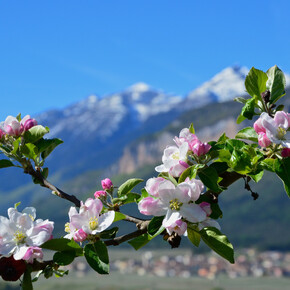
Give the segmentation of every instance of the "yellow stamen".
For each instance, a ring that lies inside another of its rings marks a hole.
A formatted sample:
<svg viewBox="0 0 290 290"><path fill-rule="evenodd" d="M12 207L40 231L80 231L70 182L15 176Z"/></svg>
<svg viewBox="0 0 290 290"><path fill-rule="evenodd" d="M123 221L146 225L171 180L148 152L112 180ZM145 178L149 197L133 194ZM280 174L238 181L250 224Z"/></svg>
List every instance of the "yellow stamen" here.
<svg viewBox="0 0 290 290"><path fill-rule="evenodd" d="M180 158L179 152L174 152L176 153L172 154L172 159L177 160L181 159Z"/></svg>
<svg viewBox="0 0 290 290"><path fill-rule="evenodd" d="M70 233L71 232L70 229L70 224L68 221L65 225L65 232Z"/></svg>
<svg viewBox="0 0 290 290"><path fill-rule="evenodd" d="M176 199L174 199L170 201L170 206L169 206L171 210L174 210L179 211L181 206L184 204L180 202Z"/></svg>
<svg viewBox="0 0 290 290"><path fill-rule="evenodd" d="M14 240L17 244L21 244L25 243L25 241L26 237L24 233L18 230L18 232L17 230L14 234Z"/></svg>
<svg viewBox="0 0 290 290"><path fill-rule="evenodd" d="M89 225L91 230L95 230L98 226L98 221L96 217L92 217L91 219L90 217Z"/></svg>

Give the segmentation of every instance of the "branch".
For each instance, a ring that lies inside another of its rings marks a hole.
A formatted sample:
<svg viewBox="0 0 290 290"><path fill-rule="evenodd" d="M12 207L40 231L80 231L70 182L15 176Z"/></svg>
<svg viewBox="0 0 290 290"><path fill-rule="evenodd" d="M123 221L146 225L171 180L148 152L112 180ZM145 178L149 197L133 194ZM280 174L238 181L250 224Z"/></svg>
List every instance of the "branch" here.
<svg viewBox="0 0 290 290"><path fill-rule="evenodd" d="M76 207L80 207L80 201L76 196L67 194L52 184L44 178L39 170L34 170L31 164L27 166L26 166L24 170L24 172L30 175L36 179L40 184L43 187L45 187L49 189L55 193L56 195L73 203Z"/></svg>

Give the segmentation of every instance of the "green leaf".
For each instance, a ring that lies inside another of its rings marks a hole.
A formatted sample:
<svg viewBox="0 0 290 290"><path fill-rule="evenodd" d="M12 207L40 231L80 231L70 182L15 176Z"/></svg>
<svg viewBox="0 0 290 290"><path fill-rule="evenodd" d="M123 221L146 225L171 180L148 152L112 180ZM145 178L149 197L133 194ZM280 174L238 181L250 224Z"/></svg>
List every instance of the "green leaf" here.
<svg viewBox="0 0 290 290"><path fill-rule="evenodd" d="M218 175L224 172L229 168L226 162L214 162L208 167L214 168L218 174Z"/></svg>
<svg viewBox="0 0 290 290"><path fill-rule="evenodd" d="M206 164L196 164L194 165L193 165L189 167L185 170L183 172L180 176L178 180L178 183L180 183L184 182L187 177L189 177L191 179L195 178L198 171L200 169L206 166L204 165Z"/></svg>
<svg viewBox="0 0 290 290"><path fill-rule="evenodd" d="M136 202L140 199L141 195L137 193L133 193L131 192L126 195L127 197L123 202L123 204L126 204Z"/></svg>
<svg viewBox="0 0 290 290"><path fill-rule="evenodd" d="M203 228L200 232L202 240L214 251L221 256L227 260L231 263L234 263L234 252L232 244L231 244L226 236L220 232L217 228L211 227L206 227L208 228Z"/></svg>
<svg viewBox="0 0 290 290"><path fill-rule="evenodd" d="M257 96L260 100L261 98L261 93L262 93L267 90L266 84L268 77L266 73L253 67L252 67L247 76L245 80L245 86L247 91L252 97Z"/></svg>
<svg viewBox="0 0 290 290"><path fill-rule="evenodd" d="M74 260L75 256L75 252L71 251L65 251L61 252L56 252L53 257L53 261L56 263L61 266L65 266L71 264Z"/></svg>
<svg viewBox="0 0 290 290"><path fill-rule="evenodd" d="M267 71L267 73L268 79L266 85L267 89L271 92L270 98L270 102L271 104L277 102L281 97L285 95L286 79L283 72L276 65L272 67Z"/></svg>
<svg viewBox="0 0 290 290"><path fill-rule="evenodd" d="M281 159L275 159L274 166L274 171L279 177L283 182L284 186L284 187L289 198L290 198L290 157L279 160Z"/></svg>
<svg viewBox="0 0 290 290"><path fill-rule="evenodd" d="M195 130L193 124L192 122L189 128L189 131L190 133L195 134Z"/></svg>
<svg viewBox="0 0 290 290"><path fill-rule="evenodd" d="M130 179L128 180L124 183L118 188L118 196L126 195L137 185L142 182L143 182L143 179L139 179L135 178L134 179Z"/></svg>
<svg viewBox="0 0 290 290"><path fill-rule="evenodd" d="M13 150L11 152L12 154L16 154L16 153L18 150L19 146L21 142L21 137L17 138L14 142L13 140Z"/></svg>
<svg viewBox="0 0 290 290"><path fill-rule="evenodd" d="M238 173L242 174L246 174L252 171L251 157L246 153L240 150L234 150L231 156L231 158L228 164L232 169Z"/></svg>
<svg viewBox="0 0 290 290"><path fill-rule="evenodd" d="M106 230L102 232L101 231L100 238L105 239L110 239L115 238L116 235L119 229L118 227L114 227L108 230Z"/></svg>
<svg viewBox="0 0 290 290"><path fill-rule="evenodd" d="M37 159L38 154L38 150L36 146L34 144L30 143L28 143L24 144L21 148L21 151L26 157L31 159L35 161L36 157Z"/></svg>
<svg viewBox="0 0 290 290"><path fill-rule="evenodd" d="M254 129L253 127L247 127L239 131L237 135L234 137L238 139L243 139L250 140L256 142L258 142L258 135Z"/></svg>
<svg viewBox="0 0 290 290"><path fill-rule="evenodd" d="M1 161L0 159L0 168L4 168L9 167L15 166L14 165L11 161L6 159L2 159Z"/></svg>
<svg viewBox="0 0 290 290"><path fill-rule="evenodd" d="M63 238L59 238L57 239L53 239L49 240L43 244L42 244L41 248L50 250L63 252L64 251L74 251L78 257L83 255L83 250L80 246L80 245L75 242L75 241Z"/></svg>
<svg viewBox="0 0 290 290"><path fill-rule="evenodd" d="M116 222L124 219L127 217L125 215L119 212L115 212L115 217L113 222Z"/></svg>
<svg viewBox="0 0 290 290"><path fill-rule="evenodd" d="M197 232L198 231L191 228L192 227L187 227L187 234L188 234L187 236L188 238L192 243L194 245L197 247L199 246L201 238L201 235Z"/></svg>
<svg viewBox="0 0 290 290"><path fill-rule="evenodd" d="M178 184L175 178L167 172L163 172L159 174L158 177L161 177L170 181L176 186L178 185Z"/></svg>
<svg viewBox="0 0 290 290"><path fill-rule="evenodd" d="M236 122L238 124L239 124L245 120L247 119L242 115L240 114L237 119Z"/></svg>
<svg viewBox="0 0 290 290"><path fill-rule="evenodd" d="M225 141L229 139L226 135L226 133L223 133L219 138L217 141L217 143L222 143L227 142Z"/></svg>
<svg viewBox="0 0 290 290"><path fill-rule="evenodd" d="M22 290L31 290L33 289L31 275L31 271L30 267L28 267L25 272L23 276L23 279L21 285Z"/></svg>
<svg viewBox="0 0 290 290"><path fill-rule="evenodd" d="M46 139L42 138L36 142L38 143L34 144L36 145L38 149L38 152L42 154L41 155L42 159L43 159L47 158L54 149L59 145L63 143L63 141L62 140L57 138L51 139Z"/></svg>
<svg viewBox="0 0 290 290"><path fill-rule="evenodd" d="M87 244L84 249L84 255L88 263L91 267L93 269L100 274L109 274L109 258L107 248L104 242L103 242L99 240L93 244Z"/></svg>
<svg viewBox="0 0 290 290"><path fill-rule="evenodd" d="M239 124L240 123L246 118L247 119L252 120L252 119L255 114L255 108L256 100L254 96L253 98L249 99L243 107L240 116L242 116L243 117L238 117L237 123Z"/></svg>
<svg viewBox="0 0 290 290"><path fill-rule="evenodd" d="M44 127L40 125L36 125L24 133L24 139L27 141L25 142L34 143L40 139L46 134L49 133L49 129L46 127L45 129Z"/></svg>
<svg viewBox="0 0 290 290"><path fill-rule="evenodd" d="M235 150L233 149L241 149L246 145L243 141L234 139L230 139L226 141L226 145L225 148L229 150L231 153Z"/></svg>
<svg viewBox="0 0 290 290"><path fill-rule="evenodd" d="M204 185L210 189L215 192L221 192L222 190L222 189L218 184L219 177L216 170L212 167L208 167L203 169L198 173L199 178L200 178Z"/></svg>
<svg viewBox="0 0 290 290"><path fill-rule="evenodd" d="M258 170L252 173L251 173L246 174L251 177L256 183L260 181L262 179L264 172L265 171L261 169L259 170Z"/></svg>
<svg viewBox="0 0 290 290"><path fill-rule="evenodd" d="M275 159L269 158L268 158L260 162L260 166L262 166L262 168L271 172L274 172L274 167Z"/></svg>
<svg viewBox="0 0 290 290"><path fill-rule="evenodd" d="M148 234L146 233L142 235L129 241L128 243L132 246L133 246L134 249L137 250L141 248L146 245L146 244L152 240L152 237Z"/></svg>
<svg viewBox="0 0 290 290"><path fill-rule="evenodd" d="M234 101L245 104L245 103L249 100L242 97L236 97L238 98L234 98Z"/></svg>
<svg viewBox="0 0 290 290"><path fill-rule="evenodd" d="M156 216L154 217L153 217L148 226L148 233L152 236L154 236L159 230L162 225L162 224L164 217L165 216Z"/></svg>

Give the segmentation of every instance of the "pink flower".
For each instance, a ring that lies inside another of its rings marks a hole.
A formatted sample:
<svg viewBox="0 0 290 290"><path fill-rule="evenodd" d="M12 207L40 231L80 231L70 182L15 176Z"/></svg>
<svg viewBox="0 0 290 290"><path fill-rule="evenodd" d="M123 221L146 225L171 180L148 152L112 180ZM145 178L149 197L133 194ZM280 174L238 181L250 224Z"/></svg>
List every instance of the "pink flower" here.
<svg viewBox="0 0 290 290"><path fill-rule="evenodd" d="M158 197L158 191L159 185L163 182L171 182L161 177L156 177L158 178L151 178L147 180L145 188L147 192L151 195L155 197Z"/></svg>
<svg viewBox="0 0 290 290"><path fill-rule="evenodd" d="M180 219L178 220L174 220L172 223L169 221L168 220L166 224L162 224L164 225L167 231L170 235L174 232L178 234L180 236L184 235L187 229L187 223Z"/></svg>
<svg viewBox="0 0 290 290"><path fill-rule="evenodd" d="M42 260L43 256L42 248L36 247L30 246L32 247L28 247L23 257L22 256L22 260L26 260L29 263L33 263L34 259L38 259Z"/></svg>
<svg viewBox="0 0 290 290"><path fill-rule="evenodd" d="M155 199L152 197L146 197L139 202L138 207L139 210L142 214L147 215L161 216L165 213L166 209L164 209L164 207L160 199Z"/></svg>
<svg viewBox="0 0 290 290"><path fill-rule="evenodd" d="M281 156L284 158L290 157L290 148L283 148L281 152Z"/></svg>
<svg viewBox="0 0 290 290"><path fill-rule="evenodd" d="M182 144L186 142L186 143L190 144L193 140L197 139L196 135L190 132L188 128L185 128L180 131L179 138L177 137L174 138L175 143L180 147Z"/></svg>
<svg viewBox="0 0 290 290"><path fill-rule="evenodd" d="M266 134L267 133L259 133L258 138L258 144L262 147L268 147L272 143L268 138Z"/></svg>
<svg viewBox="0 0 290 290"><path fill-rule="evenodd" d="M37 121L34 119L29 116L31 115L27 115L21 120L20 124L24 126L23 127L24 131L26 131L33 127L37 125Z"/></svg>
<svg viewBox="0 0 290 290"><path fill-rule="evenodd" d="M210 145L206 143L202 143L200 140L196 139L197 140L193 140L190 144L190 148L193 152L195 155L200 156L207 154L211 147Z"/></svg>
<svg viewBox="0 0 290 290"><path fill-rule="evenodd" d="M4 136L5 136L6 133L0 129L0 139Z"/></svg>
<svg viewBox="0 0 290 290"><path fill-rule="evenodd" d="M100 191L96 191L94 194L95 198L105 197L107 194L107 192L102 190Z"/></svg>
<svg viewBox="0 0 290 290"><path fill-rule="evenodd" d="M78 229L80 230L75 231L73 237L73 239L77 242L81 242L85 241L87 237L87 233L85 233L83 229Z"/></svg>
<svg viewBox="0 0 290 290"><path fill-rule="evenodd" d="M259 134L264 133L266 133L266 129L265 129L262 124L262 120L260 117L254 124L253 126L255 131Z"/></svg>
<svg viewBox="0 0 290 290"><path fill-rule="evenodd" d="M108 178L107 178L103 180L102 179L101 183L104 190L110 190L113 186L113 185L112 181Z"/></svg>
<svg viewBox="0 0 290 290"><path fill-rule="evenodd" d="M17 137L21 135L23 131L23 126L16 118L12 116L8 116L4 122L4 129L5 131L8 135Z"/></svg>

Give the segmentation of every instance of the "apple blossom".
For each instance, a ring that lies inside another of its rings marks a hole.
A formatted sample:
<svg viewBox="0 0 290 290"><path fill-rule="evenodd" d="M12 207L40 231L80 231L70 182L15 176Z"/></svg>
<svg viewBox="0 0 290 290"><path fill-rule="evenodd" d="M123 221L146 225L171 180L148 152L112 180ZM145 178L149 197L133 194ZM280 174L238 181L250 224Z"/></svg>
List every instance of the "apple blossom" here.
<svg viewBox="0 0 290 290"><path fill-rule="evenodd" d="M179 147L185 142L189 144L193 141L197 139L196 135L190 132L191 131L187 128L183 128L180 132L179 137L180 138L176 137L174 139L175 142Z"/></svg>
<svg viewBox="0 0 290 290"><path fill-rule="evenodd" d="M277 113L276 111L274 118L270 117L267 113L263 112L260 117L261 121L261 125L265 128L268 139L272 142L277 144L281 144L285 147L290 148L290 132L287 132L290 126L289 119L289 114L282 111L278 111Z"/></svg>
<svg viewBox="0 0 290 290"><path fill-rule="evenodd" d="M180 147L174 146L170 146L165 149L163 154L162 159L163 164L160 165L154 168L158 172L169 172L175 177L176 177L180 176L183 171L187 168L185 165L187 161L187 154L189 146L187 142L183 143L182 143Z"/></svg>
<svg viewBox="0 0 290 290"><path fill-rule="evenodd" d="M0 128L0 139L4 136L7 134L2 130Z"/></svg>
<svg viewBox="0 0 290 290"><path fill-rule="evenodd" d="M186 230L185 225L181 222L186 222L199 223L207 220L209 211L207 202L200 205L193 203L199 198L204 186L200 180L186 178L188 179L176 186L171 182L167 180L166 182L160 180L152 179L146 183L154 185L153 196L149 196L141 200L138 205L138 208L141 213L145 215L161 216L165 215L162 225L166 228L167 232L170 234L174 231L178 234L184 234Z"/></svg>
<svg viewBox="0 0 290 290"><path fill-rule="evenodd" d="M3 126L4 130L8 135L12 136L17 137L21 135L23 131L23 126L15 117L11 116L7 116L7 117L4 122Z"/></svg>
<svg viewBox="0 0 290 290"><path fill-rule="evenodd" d="M88 198L85 203L81 202L81 207L78 213L75 207L70 207L69 214L70 222L65 225L65 230L68 234L64 237L70 239L72 238L76 241L83 241L88 238L89 235L95 235L101 232L107 228L113 223L115 215L115 211L109 211L105 213L101 214L103 207L102 202L98 199Z"/></svg>
<svg viewBox="0 0 290 290"><path fill-rule="evenodd" d="M42 250L39 248L43 243L52 238L53 222L46 220L39 219L35 220L36 214L36 210L32 207L27 207L21 212L23 213L18 212L16 208L8 208L8 218L0 216L0 255L7 257L13 255L14 259L17 260L23 259L32 262L34 258L42 258Z"/></svg>
<svg viewBox="0 0 290 290"><path fill-rule="evenodd" d="M211 145L207 144L206 142L204 143L203 144L200 140L196 139L197 140L193 140L189 145L190 149L192 150L195 155L200 156L207 154L210 149L211 149Z"/></svg>

